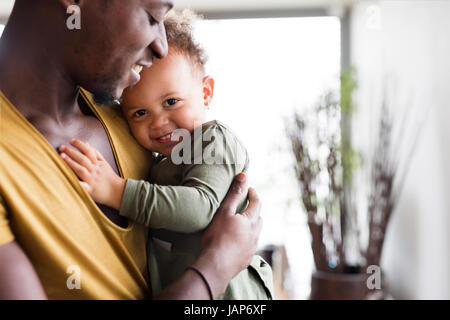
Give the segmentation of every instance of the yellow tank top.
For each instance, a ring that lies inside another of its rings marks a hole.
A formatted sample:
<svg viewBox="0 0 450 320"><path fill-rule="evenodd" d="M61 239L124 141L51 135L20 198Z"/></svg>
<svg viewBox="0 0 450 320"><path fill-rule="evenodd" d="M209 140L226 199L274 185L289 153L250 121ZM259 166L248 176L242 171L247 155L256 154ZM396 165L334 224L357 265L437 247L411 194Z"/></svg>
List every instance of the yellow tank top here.
<svg viewBox="0 0 450 320"><path fill-rule="evenodd" d="M122 228L116 225L107 218L80 185L76 176L47 141L15 108L0 91L0 245L16 240L21 246L33 264L49 298L54 299L141 299L149 297L147 280L146 247L147 229L130 221L128 228ZM120 173L125 178L143 179L148 176L150 161L150 154L140 147L130 133L127 124L122 118L119 108L96 106L88 93L82 90L81 94L103 125L109 137Z"/></svg>

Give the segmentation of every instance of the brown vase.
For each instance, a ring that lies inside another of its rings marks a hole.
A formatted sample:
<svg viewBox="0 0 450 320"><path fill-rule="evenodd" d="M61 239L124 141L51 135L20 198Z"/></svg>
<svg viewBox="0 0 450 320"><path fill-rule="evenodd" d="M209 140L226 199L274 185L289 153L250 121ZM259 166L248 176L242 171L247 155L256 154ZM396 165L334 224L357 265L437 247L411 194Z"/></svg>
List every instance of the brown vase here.
<svg viewBox="0 0 450 320"><path fill-rule="evenodd" d="M369 294L369 290L367 287L367 281L368 275L363 273L345 274L319 271L315 271L312 275L310 300L363 300L367 298Z"/></svg>

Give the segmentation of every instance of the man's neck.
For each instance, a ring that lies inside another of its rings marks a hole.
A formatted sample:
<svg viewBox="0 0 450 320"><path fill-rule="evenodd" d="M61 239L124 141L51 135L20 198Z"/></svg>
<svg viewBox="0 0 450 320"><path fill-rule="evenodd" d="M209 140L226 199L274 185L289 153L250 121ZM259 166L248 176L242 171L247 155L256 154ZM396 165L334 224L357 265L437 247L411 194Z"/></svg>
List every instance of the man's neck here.
<svg viewBox="0 0 450 320"><path fill-rule="evenodd" d="M36 37L22 27L17 27L10 21L4 32L0 42L0 89L13 104L24 116L29 117L44 115L62 123L65 119L69 119L74 113L79 112L79 107L77 102L78 94L78 89L61 62L57 59L55 51L45 46L45 43L38 43L42 37Z"/></svg>

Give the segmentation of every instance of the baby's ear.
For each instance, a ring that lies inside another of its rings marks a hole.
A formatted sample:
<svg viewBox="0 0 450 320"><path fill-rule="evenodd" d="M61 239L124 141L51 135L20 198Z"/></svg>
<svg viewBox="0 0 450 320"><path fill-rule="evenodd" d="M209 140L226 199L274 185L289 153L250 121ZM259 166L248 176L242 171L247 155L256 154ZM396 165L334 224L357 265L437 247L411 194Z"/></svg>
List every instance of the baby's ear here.
<svg viewBox="0 0 450 320"><path fill-rule="evenodd" d="M209 106L212 100L214 93L214 88L215 82L213 78L209 76L205 76L203 79L203 94L204 104L205 106Z"/></svg>

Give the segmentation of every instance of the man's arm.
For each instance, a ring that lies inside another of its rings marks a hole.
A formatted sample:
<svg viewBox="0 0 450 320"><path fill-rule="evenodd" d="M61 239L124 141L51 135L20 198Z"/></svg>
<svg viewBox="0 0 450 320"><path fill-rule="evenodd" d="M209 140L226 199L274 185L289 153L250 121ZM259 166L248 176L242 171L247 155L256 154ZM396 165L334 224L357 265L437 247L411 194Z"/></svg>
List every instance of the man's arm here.
<svg viewBox="0 0 450 320"><path fill-rule="evenodd" d="M256 250L259 236L262 226L262 220L259 214L261 205L254 189L248 189L249 199L249 207L241 214L236 214L236 210L241 198L247 191L246 178L244 174L240 174L234 181L227 195L213 219L211 223L205 231L202 241L202 253L192 265L205 276L212 290L214 299L218 298L225 290L228 284L238 273L249 265ZM161 293L156 299L178 299L182 300L209 299L208 289L202 278L192 270L189 269L183 273L181 277Z"/></svg>
<svg viewBox="0 0 450 320"><path fill-rule="evenodd" d="M14 241L7 244L0 246L0 300L45 300L47 298L39 279L32 265L20 246L17 242Z"/></svg>

